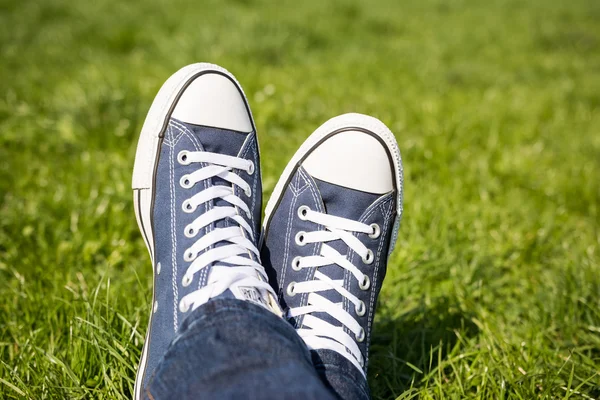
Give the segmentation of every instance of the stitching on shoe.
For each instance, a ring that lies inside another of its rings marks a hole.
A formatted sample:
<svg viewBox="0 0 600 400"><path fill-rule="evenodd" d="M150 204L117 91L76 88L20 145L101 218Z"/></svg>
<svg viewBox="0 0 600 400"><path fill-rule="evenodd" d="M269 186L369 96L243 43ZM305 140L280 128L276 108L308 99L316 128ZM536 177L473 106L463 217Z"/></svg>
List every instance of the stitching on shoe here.
<svg viewBox="0 0 600 400"><path fill-rule="evenodd" d="M175 198L174 175L174 146L171 146L169 152L170 192L171 208L170 206L171 218L171 242L172 248L171 252L172 274L172 285L174 297L173 304L174 315L173 319L174 327L174 332L177 333L178 329L178 315L177 304L179 296L178 294L177 275L177 261L176 257L177 243L175 228L176 217L175 208L175 204L176 196ZM172 129L169 124L168 130L172 136Z"/></svg>
<svg viewBox="0 0 600 400"><path fill-rule="evenodd" d="M310 185L309 184L309 182L303 169L304 168L298 168L298 186L296 189L298 193L298 194L306 189L306 186ZM303 184L301 186L300 183L302 180Z"/></svg>
<svg viewBox="0 0 600 400"><path fill-rule="evenodd" d="M307 186L310 191L313 198L314 203L318 209L318 211L322 212L321 203L320 203L318 194L313 185L317 185L303 168L298 169L299 174L304 178L306 184L303 188L303 192ZM311 268L306 271L305 281L313 280L316 270L315 268ZM316 243L313 248L312 252L312 256L317 255L320 251L322 244L320 243ZM307 302L308 293L303 293L300 300L300 305L305 304L303 303ZM299 328L303 326L304 315L299 319ZM321 230L323 225L317 224L317 229Z"/></svg>
<svg viewBox="0 0 600 400"><path fill-rule="evenodd" d="M254 176L249 178L252 180L252 198L250 222L254 238L257 238L259 234L256 230L255 212L257 194L256 196L258 180L259 173L256 170ZM256 162L257 158L255 147L256 140L252 140L252 131L242 146L242 150L238 155L238 157L246 159L249 150L252 150L253 159L249 161ZM260 258L248 250L249 258L260 263ZM235 196L239 196L242 192L239 187L235 186L233 188ZM241 234L246 237L247 233L240 228Z"/></svg>
<svg viewBox="0 0 600 400"><path fill-rule="evenodd" d="M393 197L394 193L393 191L383 195L377 199L364 211L363 216L358 220L362 222L367 220L367 213L371 212L376 208L385 203L389 201L391 197Z"/></svg>
<svg viewBox="0 0 600 400"><path fill-rule="evenodd" d="M288 216L286 220L286 236L285 243L284 256L282 260L283 265L283 269L279 281L279 285L281 296L282 298L284 291L283 284L285 277L287 269L287 260L289 255L289 251L291 247L291 236L293 212L298 196L294 190L291 183L290 188L292 195L292 199L290 208L288 212Z"/></svg>
<svg viewBox="0 0 600 400"><path fill-rule="evenodd" d="M251 152L251 160L254 164L258 164L259 162L258 156L256 148L257 147L256 134L253 132L251 132L248 137L241 152L238 156L242 158L246 159L250 150ZM250 197L252 197L251 210L252 211L250 220L251 220L253 232L255 237L258 237L259 232L257 232L255 227L256 223L255 219L254 212L256 206L258 181L260 174L257 170L261 167L256 165L255 171L253 177L251 177L252 181L252 192L254 195ZM236 195L240 192L239 188L235 186L234 190Z"/></svg>
<svg viewBox="0 0 600 400"><path fill-rule="evenodd" d="M178 142L184 134L184 130L182 128L181 124L177 123L177 121L171 120L170 120L170 124L172 124L172 127L177 129L177 134L172 136L172 138L171 143L174 148L176 146ZM184 127L186 131L188 129Z"/></svg>
<svg viewBox="0 0 600 400"><path fill-rule="evenodd" d="M380 199L385 197L381 197L371 204L359 219L358 221L363 223L369 219L377 209L374 205L377 205L380 201ZM344 288L350 290L351 277L353 277L349 271L344 271ZM349 261L354 265L354 259L356 255L356 252L349 248ZM348 299L344 297L343 302L344 309L348 312L350 307L350 303ZM343 328L346 333L351 334L350 330L344 326ZM358 237L359 233L355 232L352 236Z"/></svg>
<svg viewBox="0 0 600 400"><path fill-rule="evenodd" d="M183 134L187 134L186 137L190 138L192 142L194 142L197 151L204 151L202 146L198 139L190 129L181 123L176 120L172 119L169 121L173 128L177 129L180 134L177 136L177 140L172 145L176 145L183 135Z"/></svg>
<svg viewBox="0 0 600 400"><path fill-rule="evenodd" d="M203 147L201 143L191 130L181 123L173 119L169 120L177 131L181 133L178 137L177 142L184 136L190 140L196 151L204 151ZM199 289L203 287L206 283L208 276L208 268L204 268L200 273L198 279L198 283L197 288ZM211 201L206 203L206 212L213 208L213 202ZM212 227L207 225L204 229L204 233L205 235L212 231ZM202 183L205 191L209 187L209 183L206 179ZM200 163L200 167L206 167L208 163Z"/></svg>
<svg viewBox="0 0 600 400"><path fill-rule="evenodd" d="M320 193L313 178L306 172L304 168L300 167L298 170L299 172L307 182L307 186L310 190L312 195L314 204L316 207L318 212L325 212L324 208L322 204ZM305 281L310 281L314 280L314 276L316 272L316 268L311 268L306 271ZM312 255L314 256L320 253L322 247L322 243L316 243L313 248ZM301 298L301 305L308 301L307 300L308 294L304 293ZM317 230L323 230L323 225L317 223ZM300 319L301 326L303 326L304 315Z"/></svg>
<svg viewBox="0 0 600 400"><path fill-rule="evenodd" d="M384 217L384 226L381 233L379 246L378 246L376 262L373 277L373 285L376 287L378 283L377 281L379 272L379 268L381 264L381 252L385 241L384 239L387 235L389 220L391 216L391 212L393 209L393 203L390 198L389 205L389 211L384 210L385 203L382 202L380 206L381 211ZM373 309L375 298L375 290L373 290L371 294L370 304L368 312L367 333L366 343L369 344L370 340L371 330L369 329L372 323L373 315ZM369 357L369 345L366 346L365 365L365 371L366 369Z"/></svg>
<svg viewBox="0 0 600 400"><path fill-rule="evenodd" d="M252 192L254 194L252 197L252 209L251 207L252 215L252 220L254 223L254 212L258 195L256 193L258 184L258 180L261 174L259 173L260 165L256 165L255 167L253 183ZM251 147L253 159L251 161L256 164L260 164L257 148L257 142L256 133L252 133L254 140L252 140ZM258 238L260 232L254 231L255 238ZM256 222L253 225L253 229L255 229Z"/></svg>

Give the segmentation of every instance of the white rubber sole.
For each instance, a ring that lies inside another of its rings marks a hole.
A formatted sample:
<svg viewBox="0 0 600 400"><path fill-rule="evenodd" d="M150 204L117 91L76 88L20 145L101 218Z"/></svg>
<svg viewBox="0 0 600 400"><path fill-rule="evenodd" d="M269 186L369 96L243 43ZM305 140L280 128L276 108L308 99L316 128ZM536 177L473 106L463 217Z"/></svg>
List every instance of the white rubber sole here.
<svg viewBox="0 0 600 400"><path fill-rule="evenodd" d="M267 203L265 210L265 217L263 223L263 238L275 208L284 192L287 184L301 163L312 150L327 137L337 131L355 128L366 130L377 136L386 146L391 155L394 168L394 174L397 191L397 211L390 250L391 253L396 242L400 222L403 210L403 170L400 152L396 139L387 126L377 119L366 115L355 113L348 113L332 118L326 122L310 135L291 158L280 177Z"/></svg>
<svg viewBox="0 0 600 400"><path fill-rule="evenodd" d="M134 165L132 184L136 219L150 255L153 272L153 293L152 306L154 302L154 280L155 274L154 237L152 229L152 210L154 194L154 185L160 145L170 117L178 100L185 89L194 79L206 73L218 73L230 79L238 89L243 98L251 120L253 130L256 131L254 122L247 99L240 85L231 73L219 66L207 63L199 63L186 66L175 73L161 87L152 104L143 125L138 143ZM142 382L146 368L148 348L147 344L153 315L151 311L144 345L136 377L134 389L134 400L141 400Z"/></svg>

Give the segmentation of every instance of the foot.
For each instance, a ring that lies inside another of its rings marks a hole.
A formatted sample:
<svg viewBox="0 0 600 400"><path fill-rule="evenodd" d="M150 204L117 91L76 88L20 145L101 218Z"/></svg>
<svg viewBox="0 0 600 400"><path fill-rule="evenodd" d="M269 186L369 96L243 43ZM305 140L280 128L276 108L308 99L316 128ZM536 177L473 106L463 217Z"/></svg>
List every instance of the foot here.
<svg viewBox="0 0 600 400"><path fill-rule="evenodd" d="M359 376L365 377L373 317L378 295L386 272L387 260L396 240L402 209L402 164L396 140L386 126L377 119L359 114L347 114L329 120L306 140L285 169L266 208L262 254L264 264L288 317L313 354L313 359L322 360L326 370L331 365L341 364L349 370L359 371Z"/></svg>
<svg viewBox="0 0 600 400"><path fill-rule="evenodd" d="M140 392L190 312L213 298L234 298L253 302L277 314L281 312L260 261L257 241L260 230L260 216L262 204L262 190L257 138L248 104L241 88L233 76L220 67L209 64L194 64L181 69L167 80L158 93L147 116L139 139L133 174L134 203L137 221L149 251L153 266L154 286L151 316L136 380L135 399L141 398Z"/></svg>

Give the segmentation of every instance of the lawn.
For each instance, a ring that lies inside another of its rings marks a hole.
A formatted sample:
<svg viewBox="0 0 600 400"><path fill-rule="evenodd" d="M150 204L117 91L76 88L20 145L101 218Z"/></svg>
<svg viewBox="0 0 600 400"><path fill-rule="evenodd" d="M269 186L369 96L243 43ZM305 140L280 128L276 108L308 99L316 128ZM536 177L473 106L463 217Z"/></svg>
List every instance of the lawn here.
<svg viewBox="0 0 600 400"><path fill-rule="evenodd" d="M388 124L398 139L405 166L405 214L378 308L368 376L374 399L445 398L531 399L538 398L600 398L600 3L596 0L515 0L299 1L148 0L144 1L0 0L0 399L130 399L148 317L151 295L151 266L133 214L130 183L137 136L152 100L163 81L181 66L201 60L221 64L237 76L247 92L258 127L266 200L285 164L302 141L327 118L350 111L372 114Z"/></svg>

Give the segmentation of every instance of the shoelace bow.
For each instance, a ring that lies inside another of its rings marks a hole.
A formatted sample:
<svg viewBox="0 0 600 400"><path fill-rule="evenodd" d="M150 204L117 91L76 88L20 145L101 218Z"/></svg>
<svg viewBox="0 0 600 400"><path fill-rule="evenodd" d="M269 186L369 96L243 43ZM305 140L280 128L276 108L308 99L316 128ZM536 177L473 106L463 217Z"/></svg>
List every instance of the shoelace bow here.
<svg viewBox="0 0 600 400"><path fill-rule="evenodd" d="M364 360L357 343L365 340L365 331L351 314L344 309L342 303L334 303L318 293L333 289L354 305L356 314L362 317L366 311L365 303L344 288L344 280L333 280L317 269L313 281L291 282L287 288L288 294L308 293L307 305L289 309L288 318L303 316L303 328L296 330L310 349L329 349L337 352L348 359L362 371L364 366ZM356 221L310 210L307 206L301 206L298 212L300 218L324 226L326 230L310 232L299 232L296 237L296 244L301 245L308 243L322 243L320 254L315 256L297 257L292 261L292 268L297 271L306 268L317 268L329 265L336 265L351 273L359 283L361 290L367 290L371 287L369 277L364 274L344 256L325 242L341 240L352 250L360 256L365 264L371 264L374 260L373 254L353 233L366 233L372 238L378 238L381 229L375 224L369 225ZM336 326L311 314L319 312L327 313L344 326ZM355 337L350 336L344 329L345 326Z"/></svg>
<svg viewBox="0 0 600 400"><path fill-rule="evenodd" d="M223 199L229 206L216 206L200 215L191 223L185 227L185 236L192 238L205 228L225 219L236 222L237 226L215 228L197 240L184 254L184 261L191 262L183 278L182 285L187 288L192 282L194 274L214 263L207 281L207 285L186 295L181 299L179 307L181 312L187 312L191 307L196 308L213 298L234 287L252 287L260 291L270 292L275 299L277 297L268 282L268 278L263 266L249 257L253 253L259 260L259 251L253 242L254 236L251 226L239 212L244 212L250 218L251 212L246 202L234 193L234 186L241 188L247 196L251 196L251 186L232 170L237 169L246 171L250 174L254 174L254 163L249 160L217 153L181 151L178 155L178 162L183 165L194 163L206 163L197 170L180 178L180 185L187 189L202 181L218 177L232 185L212 185L198 192L183 202L182 207L185 213L194 213L198 206L212 200Z"/></svg>

